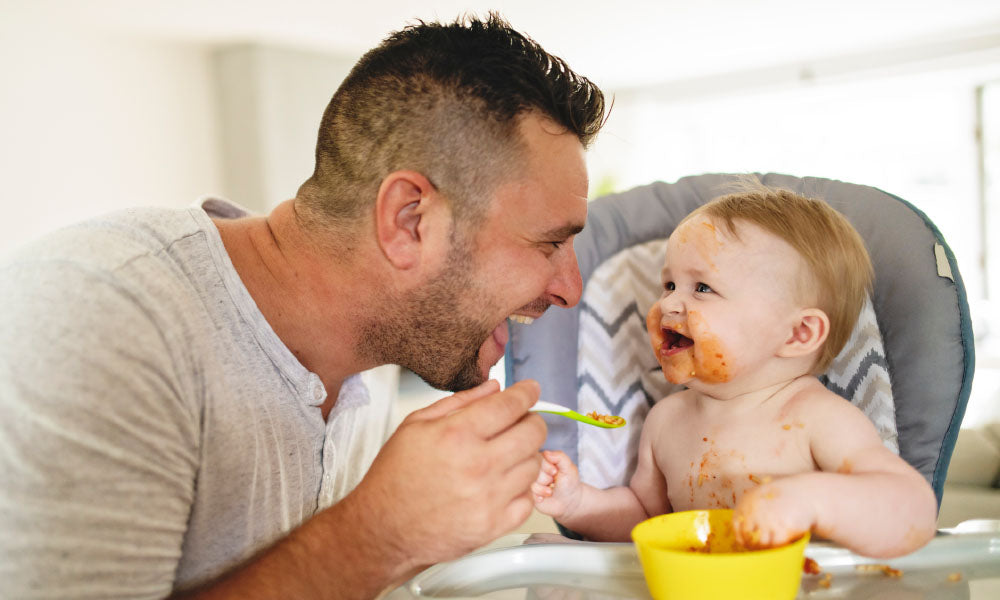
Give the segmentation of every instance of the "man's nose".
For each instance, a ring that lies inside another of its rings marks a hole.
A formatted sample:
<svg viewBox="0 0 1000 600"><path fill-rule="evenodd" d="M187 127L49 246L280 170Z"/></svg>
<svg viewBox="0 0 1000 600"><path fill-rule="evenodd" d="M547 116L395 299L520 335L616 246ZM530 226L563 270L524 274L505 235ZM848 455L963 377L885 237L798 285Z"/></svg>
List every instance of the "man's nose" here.
<svg viewBox="0 0 1000 600"><path fill-rule="evenodd" d="M578 303L582 294L582 280L576 255L571 243L568 251L559 258L556 264L556 272L545 291L545 297L551 304L565 308L573 307Z"/></svg>

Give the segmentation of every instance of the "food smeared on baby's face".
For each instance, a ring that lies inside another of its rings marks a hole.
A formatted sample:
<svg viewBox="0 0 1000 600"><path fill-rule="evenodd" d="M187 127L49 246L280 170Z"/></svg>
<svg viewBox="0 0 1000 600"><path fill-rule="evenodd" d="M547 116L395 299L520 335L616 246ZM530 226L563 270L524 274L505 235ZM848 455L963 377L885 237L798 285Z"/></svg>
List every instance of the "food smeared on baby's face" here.
<svg viewBox="0 0 1000 600"><path fill-rule="evenodd" d="M705 320L698 311L688 311L686 321L679 319L664 319L659 303L655 303L647 314L647 329L654 352L667 380L677 385L696 378L708 383L722 383L730 380L730 366L726 351L719 338L710 331Z"/></svg>
<svg viewBox="0 0 1000 600"><path fill-rule="evenodd" d="M717 233L717 228L706 216L699 219L694 219L683 224L675 231L678 241L684 245L689 245L694 248L701 258L712 271L716 271L715 258L724 243Z"/></svg>
<svg viewBox="0 0 1000 600"><path fill-rule="evenodd" d="M652 306L647 315L646 324L654 352L667 380L678 385L696 378L707 383L722 383L730 380L731 372L728 354L719 337L713 333L701 312L683 306L692 287L708 287L685 278L681 284L684 298L675 302L666 299L674 290L675 281L669 281L671 252L680 252L679 262L686 264L696 263L700 272L718 274L719 270L716 260L725 245L724 238L710 219L702 217L685 222L673 233L668 244L668 259L664 271L665 296ZM663 310L672 311L664 316Z"/></svg>

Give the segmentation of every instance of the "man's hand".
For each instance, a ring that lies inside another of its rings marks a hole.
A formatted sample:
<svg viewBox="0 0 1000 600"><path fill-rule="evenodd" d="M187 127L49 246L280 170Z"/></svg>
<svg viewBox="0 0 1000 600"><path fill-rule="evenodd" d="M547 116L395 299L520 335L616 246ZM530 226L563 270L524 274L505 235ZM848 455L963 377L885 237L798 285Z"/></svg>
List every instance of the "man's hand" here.
<svg viewBox="0 0 1000 600"><path fill-rule="evenodd" d="M474 388L451 396L408 416L380 452L362 482L342 500L322 511L258 557L214 583L175 597L205 599L278 597L356 599L376 597L385 587L399 584L425 566L458 557L495 539L525 521L533 506L529 487L539 473L539 449L547 434L543 419L527 411L539 397L538 383L524 380L501 392L495 380Z"/></svg>
<svg viewBox="0 0 1000 600"><path fill-rule="evenodd" d="M539 385L533 381L521 381L500 392L497 382L489 381L479 386L441 400L408 416L385 445L362 482L351 495L363 497L382 536L408 558L414 568L455 558L493 540L524 522L530 514L533 504L529 489L539 470L539 449L546 436L546 427L541 417L527 411L539 397Z"/></svg>

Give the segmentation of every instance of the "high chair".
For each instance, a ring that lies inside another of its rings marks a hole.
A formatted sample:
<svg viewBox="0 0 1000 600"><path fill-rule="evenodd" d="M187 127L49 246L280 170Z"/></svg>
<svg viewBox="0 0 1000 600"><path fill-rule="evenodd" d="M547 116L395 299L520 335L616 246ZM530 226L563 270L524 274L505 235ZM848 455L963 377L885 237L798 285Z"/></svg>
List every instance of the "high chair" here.
<svg viewBox="0 0 1000 600"><path fill-rule="evenodd" d="M625 416L629 426L612 431L546 415L549 433L545 448L564 450L578 465L582 480L600 488L626 484L634 469L641 425L651 405L674 390L663 376L646 336L645 314L661 293L660 276L667 238L678 222L696 207L728 191L726 186L736 175L710 174L682 178L674 183L659 182L591 201L586 228L574 241L583 282L582 300L570 310L549 310L531 325L512 324L505 362L507 384L530 377L541 382L542 399L585 412ZM897 452L930 482L940 504L945 477L970 392L974 367L973 337L966 294L953 254L935 225L921 211L900 198L871 187L818 178L767 174L759 176L763 183L826 201L848 218L864 239L875 268L874 292L846 346L821 379L827 387L860 407L873 421L885 445Z"/></svg>

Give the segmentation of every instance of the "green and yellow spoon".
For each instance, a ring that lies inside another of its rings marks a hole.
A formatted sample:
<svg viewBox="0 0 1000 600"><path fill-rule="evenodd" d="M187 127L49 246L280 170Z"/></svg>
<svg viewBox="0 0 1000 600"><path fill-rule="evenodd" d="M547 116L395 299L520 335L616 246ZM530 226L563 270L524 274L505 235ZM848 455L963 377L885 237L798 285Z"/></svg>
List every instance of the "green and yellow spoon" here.
<svg viewBox="0 0 1000 600"><path fill-rule="evenodd" d="M558 415L587 424L603 428L618 428L624 426L626 423L625 419L619 416L599 415L597 419L587 415L581 414L564 406L544 401L539 401L528 410L535 412L544 412Z"/></svg>

